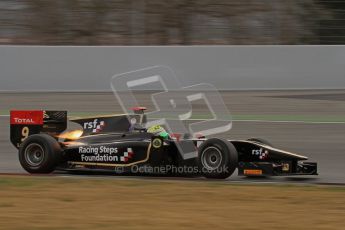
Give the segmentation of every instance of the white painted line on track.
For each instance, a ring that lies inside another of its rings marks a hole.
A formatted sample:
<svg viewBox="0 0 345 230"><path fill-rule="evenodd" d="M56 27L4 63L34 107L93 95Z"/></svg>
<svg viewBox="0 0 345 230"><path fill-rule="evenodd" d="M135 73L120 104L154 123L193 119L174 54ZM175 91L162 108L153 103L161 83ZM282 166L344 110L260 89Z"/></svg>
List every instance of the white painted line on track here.
<svg viewBox="0 0 345 230"><path fill-rule="evenodd" d="M289 120L269 120L251 119L234 119L231 121L236 122L244 122L269 123L296 123L313 124L345 124L345 121L307 121ZM193 118L191 119L187 119L183 121L205 121L208 119L197 118ZM154 120L154 118L149 118L149 120Z"/></svg>
<svg viewBox="0 0 345 230"><path fill-rule="evenodd" d="M336 122L328 121L291 121L293 120L287 121L280 121L262 120L232 120L235 122L255 122L278 123L296 123L313 124L345 124L345 121L334 121Z"/></svg>
<svg viewBox="0 0 345 230"><path fill-rule="evenodd" d="M239 119L235 119L231 121L238 122L245 122L264 123L293 123L312 124L345 124L345 121L307 121L303 121L285 120L247 120ZM194 119L187 119L184 121L204 121L207 119L196 118ZM9 117L9 115L0 115L0 117Z"/></svg>
<svg viewBox="0 0 345 230"><path fill-rule="evenodd" d="M246 122L263 123L295 123L312 124L345 124L345 121L308 121L303 121L285 120L250 120L236 119L231 120L234 122ZM184 121L204 121L207 119L201 119L198 118L194 119L187 119Z"/></svg>

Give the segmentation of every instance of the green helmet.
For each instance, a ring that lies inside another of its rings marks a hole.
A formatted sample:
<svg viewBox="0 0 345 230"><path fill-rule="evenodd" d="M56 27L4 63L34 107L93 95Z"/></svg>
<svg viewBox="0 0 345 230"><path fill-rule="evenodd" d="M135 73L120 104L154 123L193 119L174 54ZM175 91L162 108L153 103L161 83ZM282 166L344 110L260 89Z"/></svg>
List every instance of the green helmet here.
<svg viewBox="0 0 345 230"><path fill-rule="evenodd" d="M153 134L161 136L163 139L167 139L169 136L169 135L163 127L159 125L155 125L150 127L149 127L147 131L149 133L153 133Z"/></svg>

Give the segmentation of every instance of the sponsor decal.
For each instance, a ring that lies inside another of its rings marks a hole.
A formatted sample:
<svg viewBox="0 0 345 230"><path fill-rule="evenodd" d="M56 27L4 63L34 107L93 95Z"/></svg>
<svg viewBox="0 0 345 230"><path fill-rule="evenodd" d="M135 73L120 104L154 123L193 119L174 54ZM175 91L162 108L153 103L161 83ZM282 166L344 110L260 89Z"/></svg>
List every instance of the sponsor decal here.
<svg viewBox="0 0 345 230"><path fill-rule="evenodd" d="M79 147L79 153L85 154L96 154L94 155L101 154L114 154L118 153L118 148L102 146L93 147L89 146L90 147Z"/></svg>
<svg viewBox="0 0 345 230"><path fill-rule="evenodd" d="M92 133L98 133L102 131L102 130L105 126L105 122L101 120L95 119L92 121L88 122L84 122L83 125L84 130L92 130Z"/></svg>
<svg viewBox="0 0 345 230"><path fill-rule="evenodd" d="M11 125L17 124L24 125L42 125L43 123L43 111L11 111L10 114L10 121Z"/></svg>
<svg viewBox="0 0 345 230"><path fill-rule="evenodd" d="M120 157L120 161L122 162L126 162L133 157L134 153L132 149L133 148L127 148L127 151L122 154L124 155Z"/></svg>
<svg viewBox="0 0 345 230"><path fill-rule="evenodd" d="M102 155L88 155L82 154L81 157L81 161L86 162L117 162L119 161L119 157L115 155L108 155L110 154Z"/></svg>
<svg viewBox="0 0 345 230"><path fill-rule="evenodd" d="M89 146L87 147L79 147L78 150L81 155L81 160L85 162L128 162L129 159L133 158L135 152L131 149L133 148L126 148L125 152L124 150L121 155L113 155L119 153L119 151L117 147L98 146L96 147Z"/></svg>
<svg viewBox="0 0 345 230"><path fill-rule="evenodd" d="M159 138L154 138L152 141L152 146L155 148L160 148L162 145L162 140Z"/></svg>
<svg viewBox="0 0 345 230"><path fill-rule="evenodd" d="M20 124L33 124L34 122L35 121L31 118L26 118L28 119L24 118L14 118L15 123Z"/></svg>
<svg viewBox="0 0 345 230"><path fill-rule="evenodd" d="M282 163L282 171L287 172L289 171L289 167L290 168L288 163L284 163L283 165Z"/></svg>
<svg viewBox="0 0 345 230"><path fill-rule="evenodd" d="M50 118L46 111L43 111L43 115L44 119L49 119Z"/></svg>
<svg viewBox="0 0 345 230"><path fill-rule="evenodd" d="M244 175L262 175L262 170L252 169L245 169L244 171Z"/></svg>
<svg viewBox="0 0 345 230"><path fill-rule="evenodd" d="M259 158L259 159L263 160L267 158L269 153L268 150L265 150L262 148L258 149L253 149L252 151L252 155L260 157Z"/></svg>

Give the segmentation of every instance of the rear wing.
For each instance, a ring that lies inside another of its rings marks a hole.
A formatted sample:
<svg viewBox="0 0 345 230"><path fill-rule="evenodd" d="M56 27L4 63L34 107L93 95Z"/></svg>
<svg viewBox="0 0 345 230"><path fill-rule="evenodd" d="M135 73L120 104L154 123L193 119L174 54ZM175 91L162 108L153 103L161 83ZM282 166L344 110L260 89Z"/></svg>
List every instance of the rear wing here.
<svg viewBox="0 0 345 230"><path fill-rule="evenodd" d="M55 111L33 110L14 110L10 112L10 139L12 144L18 149L20 145L29 135L37 134L42 132L55 136L63 132L67 127L67 111Z"/></svg>

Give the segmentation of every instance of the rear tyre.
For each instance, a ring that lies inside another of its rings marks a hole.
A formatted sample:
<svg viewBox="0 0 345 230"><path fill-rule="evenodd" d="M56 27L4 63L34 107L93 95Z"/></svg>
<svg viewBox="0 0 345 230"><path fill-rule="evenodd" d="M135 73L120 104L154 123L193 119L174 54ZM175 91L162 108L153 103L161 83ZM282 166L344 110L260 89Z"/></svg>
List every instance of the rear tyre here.
<svg viewBox="0 0 345 230"><path fill-rule="evenodd" d="M232 175L232 174L238 165L238 154L236 149L233 144L226 140L217 138L213 138L206 140L203 144L199 146L198 150L198 154L199 168L203 176L207 178L220 179L224 179Z"/></svg>
<svg viewBox="0 0 345 230"><path fill-rule="evenodd" d="M30 173L50 173L55 170L55 168L59 162L61 154L61 148L58 142L52 137L46 134L36 134L28 137L21 145L19 149L19 159L20 163L25 170Z"/></svg>
<svg viewBox="0 0 345 230"><path fill-rule="evenodd" d="M272 143L271 143L268 141L262 138L250 138L248 139L247 140L247 141L251 141L266 145L272 147L273 147Z"/></svg>

